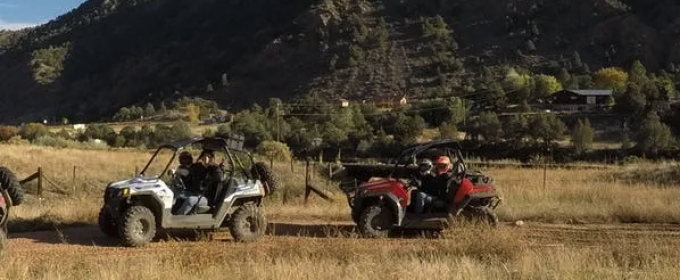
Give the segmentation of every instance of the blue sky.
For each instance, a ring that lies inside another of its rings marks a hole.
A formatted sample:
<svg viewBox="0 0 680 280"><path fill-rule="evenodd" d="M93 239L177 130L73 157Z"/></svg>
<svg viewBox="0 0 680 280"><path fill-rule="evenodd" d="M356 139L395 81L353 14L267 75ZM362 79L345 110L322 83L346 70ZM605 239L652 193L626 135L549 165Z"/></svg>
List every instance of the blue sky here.
<svg viewBox="0 0 680 280"><path fill-rule="evenodd" d="M5 29L15 30L21 28L45 23L77 7L87 0L0 0L0 30Z"/></svg>

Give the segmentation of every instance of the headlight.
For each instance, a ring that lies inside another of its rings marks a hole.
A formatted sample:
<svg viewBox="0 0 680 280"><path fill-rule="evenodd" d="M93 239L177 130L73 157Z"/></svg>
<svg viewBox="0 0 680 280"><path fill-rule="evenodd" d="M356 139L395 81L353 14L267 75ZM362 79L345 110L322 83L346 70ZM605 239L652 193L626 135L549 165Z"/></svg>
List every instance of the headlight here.
<svg viewBox="0 0 680 280"><path fill-rule="evenodd" d="M119 191L119 196L128 196L129 194L129 188L124 188Z"/></svg>

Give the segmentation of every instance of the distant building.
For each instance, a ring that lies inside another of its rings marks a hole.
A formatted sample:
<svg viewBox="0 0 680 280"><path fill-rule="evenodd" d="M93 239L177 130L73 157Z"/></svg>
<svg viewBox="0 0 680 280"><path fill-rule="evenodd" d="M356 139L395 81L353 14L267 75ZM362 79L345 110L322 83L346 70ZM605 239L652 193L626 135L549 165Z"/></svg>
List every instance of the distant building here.
<svg viewBox="0 0 680 280"><path fill-rule="evenodd" d="M73 129L75 130L79 130L84 131L86 129L86 125L84 124L75 124L74 126L73 124Z"/></svg>
<svg viewBox="0 0 680 280"><path fill-rule="evenodd" d="M349 105L349 101L345 99L337 99L335 102L336 106L343 108L348 107Z"/></svg>
<svg viewBox="0 0 680 280"><path fill-rule="evenodd" d="M552 110L562 111L587 111L599 108L603 108L607 106L607 101L612 95L612 90L562 90L554 93L550 98Z"/></svg>

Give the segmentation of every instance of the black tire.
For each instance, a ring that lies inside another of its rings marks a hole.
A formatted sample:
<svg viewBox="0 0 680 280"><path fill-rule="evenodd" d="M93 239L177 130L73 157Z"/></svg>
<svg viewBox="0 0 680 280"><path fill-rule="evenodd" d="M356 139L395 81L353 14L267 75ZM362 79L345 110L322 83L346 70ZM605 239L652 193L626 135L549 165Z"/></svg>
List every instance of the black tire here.
<svg viewBox="0 0 680 280"><path fill-rule="evenodd" d="M156 235L156 225L155 216L149 208L142 206L132 206L124 211L119 228L119 235L122 237L124 246L135 247L141 247L149 243Z"/></svg>
<svg viewBox="0 0 680 280"><path fill-rule="evenodd" d="M106 236L113 237L119 237L119 234L117 226L112 216L109 212L104 206L100 210L98 217L98 224L100 228L100 229Z"/></svg>
<svg viewBox="0 0 680 280"><path fill-rule="evenodd" d="M255 178L259 179L264 185L265 189L265 195L270 195L278 189L279 185L278 178L271 168L262 162L256 162L252 168L251 172Z"/></svg>
<svg viewBox="0 0 680 280"><path fill-rule="evenodd" d="M495 211L488 207L484 207L483 209L485 209L483 211L486 217L487 221L491 227L496 228L497 228L499 223L499 219Z"/></svg>
<svg viewBox="0 0 680 280"><path fill-rule="evenodd" d="M493 228L498 228L499 219L497 215L491 208L485 206L477 209L473 212L467 215L468 220L474 223L480 224L487 225Z"/></svg>
<svg viewBox="0 0 680 280"><path fill-rule="evenodd" d="M267 221L263 209L253 204L244 204L237 209L233 215L230 227L230 233L236 241L243 242L252 242L262 237L265 233L267 226Z"/></svg>
<svg viewBox="0 0 680 280"><path fill-rule="evenodd" d="M5 248L7 244L8 240L7 234L5 230L4 229L0 229L0 254L4 253Z"/></svg>
<svg viewBox="0 0 680 280"><path fill-rule="evenodd" d="M17 206L22 204L25 200L25 191L23 187L19 182L16 177L14 173L4 166L0 166L0 185L2 185L2 188L6 189L12 201L12 206Z"/></svg>
<svg viewBox="0 0 680 280"><path fill-rule="evenodd" d="M354 223L358 225L361 215L362 214L356 211L352 210L351 215L352 219L354 222Z"/></svg>
<svg viewBox="0 0 680 280"><path fill-rule="evenodd" d="M432 229L434 230L424 230L423 233L424 237L430 239L439 239L443 238L443 235L442 230L436 229Z"/></svg>
<svg viewBox="0 0 680 280"><path fill-rule="evenodd" d="M359 221L357 225L359 231L363 236L373 238L387 238L395 220L394 214L391 208L386 205L372 205L367 207L366 207L359 217Z"/></svg>

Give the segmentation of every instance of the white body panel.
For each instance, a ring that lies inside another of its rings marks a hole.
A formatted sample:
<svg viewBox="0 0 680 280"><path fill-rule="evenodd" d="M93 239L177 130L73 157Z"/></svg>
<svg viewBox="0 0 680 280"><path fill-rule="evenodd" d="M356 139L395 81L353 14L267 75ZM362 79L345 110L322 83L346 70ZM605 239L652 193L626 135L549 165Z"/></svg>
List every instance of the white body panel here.
<svg viewBox="0 0 680 280"><path fill-rule="evenodd" d="M241 197L262 196L262 198L265 194L263 186L261 182L256 180L248 180L244 182L239 182L238 187L232 190L227 190L230 192L225 196L224 202L229 202L233 201L237 197Z"/></svg>
<svg viewBox="0 0 680 280"><path fill-rule="evenodd" d="M130 194L131 196L138 192L146 192L150 191L160 198L162 202L165 209L171 209L173 204L175 195L173 191L169 188L165 182L159 179L155 178L143 177L140 176L130 179L116 182L112 183L107 187L111 188L115 188L119 189L124 188L129 188Z"/></svg>

